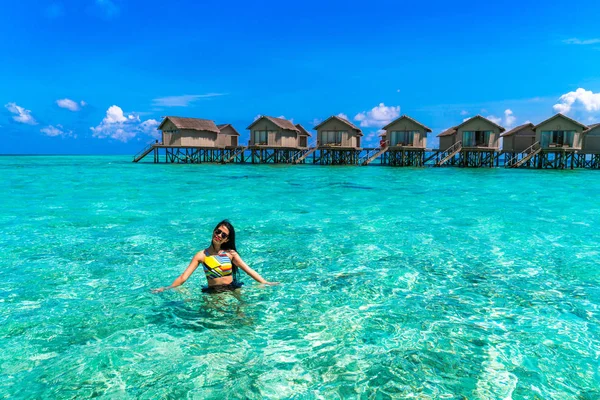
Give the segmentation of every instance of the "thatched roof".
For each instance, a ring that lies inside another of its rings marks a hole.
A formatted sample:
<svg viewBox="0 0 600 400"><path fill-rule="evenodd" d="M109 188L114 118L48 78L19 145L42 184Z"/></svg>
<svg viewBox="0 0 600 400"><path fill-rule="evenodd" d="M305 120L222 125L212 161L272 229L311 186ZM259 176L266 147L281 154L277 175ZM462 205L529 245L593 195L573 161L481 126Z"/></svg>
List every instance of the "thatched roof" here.
<svg viewBox="0 0 600 400"><path fill-rule="evenodd" d="M298 132L300 132L298 128L290 121L285 119L273 117L266 116L262 116L255 121L246 129L250 129L261 120L266 119L268 120L283 130L288 130Z"/></svg>
<svg viewBox="0 0 600 400"><path fill-rule="evenodd" d="M475 116L467 119L457 126L454 128L458 131L461 127L475 119L481 119L497 127L501 133L505 131L505 128L484 117L480 115Z"/></svg>
<svg viewBox="0 0 600 400"><path fill-rule="evenodd" d="M334 119L346 125L352 129L357 131L359 136L363 136L361 129L356 126L349 121L345 119L338 116L331 116L312 129L317 130L326 123L331 120Z"/></svg>
<svg viewBox="0 0 600 400"><path fill-rule="evenodd" d="M451 136L455 134L456 134L457 130L456 127L451 127L436 136L438 137Z"/></svg>
<svg viewBox="0 0 600 400"><path fill-rule="evenodd" d="M501 133L505 131L505 128L484 117L480 115L475 116L467 119L457 126L453 127L450 128L437 135L437 137L442 137L455 135L461 127L473 120L476 119L481 119L497 127Z"/></svg>
<svg viewBox="0 0 600 400"><path fill-rule="evenodd" d="M383 127L384 130L386 130L391 126L401 120L406 119L422 127L426 133L428 132L432 132L432 130L419 122L413 119L406 115L403 115Z"/></svg>
<svg viewBox="0 0 600 400"><path fill-rule="evenodd" d="M596 124L593 124L588 126L588 127L589 128L582 132L585 134L586 134L595 129L600 127L600 123Z"/></svg>
<svg viewBox="0 0 600 400"><path fill-rule="evenodd" d="M529 128L529 129L533 130L535 124L531 123L527 123L522 125L521 125L501 134L500 137L505 137L514 135L524 130Z"/></svg>
<svg viewBox="0 0 600 400"><path fill-rule="evenodd" d="M178 117L172 116L167 116L160 125L157 129L162 131L162 128L167 121L169 121L175 125L179 129L191 130L204 131L219 133L219 129L212 120L193 118Z"/></svg>
<svg viewBox="0 0 600 400"><path fill-rule="evenodd" d="M562 118L575 124L583 128L583 130L587 130L588 128L589 127L573 119L568 117L563 114L559 113L543 121L536 125L533 129L536 130L540 126L554 119L558 118Z"/></svg>
<svg viewBox="0 0 600 400"><path fill-rule="evenodd" d="M218 125L217 126L220 131L221 131L227 127L229 127L234 131L234 135L231 136L240 136L239 132L232 126L234 125L228 124L220 124Z"/></svg>
<svg viewBox="0 0 600 400"><path fill-rule="evenodd" d="M305 136L312 137L312 135L300 124L296 124L296 129L297 127L300 133L299 135L301 136Z"/></svg>

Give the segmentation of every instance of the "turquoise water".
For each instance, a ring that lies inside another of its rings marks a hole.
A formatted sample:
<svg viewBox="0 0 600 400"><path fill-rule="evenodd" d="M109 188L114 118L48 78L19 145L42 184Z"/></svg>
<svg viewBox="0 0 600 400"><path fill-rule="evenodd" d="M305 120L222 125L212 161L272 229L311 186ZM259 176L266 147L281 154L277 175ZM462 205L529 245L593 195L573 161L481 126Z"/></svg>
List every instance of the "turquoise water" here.
<svg viewBox="0 0 600 400"><path fill-rule="evenodd" d="M315 398L596 399L600 397L600 195L599 171L540 171L492 169L281 166L132 164L129 157L54 157L0 157L0 398ZM240 255L267 279L282 282L282 286L262 287L247 277L239 299L227 294L208 297L199 291L205 280L200 270L179 290L152 295L150 289L171 283L185 268L193 254L207 245L213 225L226 216L236 225Z"/></svg>

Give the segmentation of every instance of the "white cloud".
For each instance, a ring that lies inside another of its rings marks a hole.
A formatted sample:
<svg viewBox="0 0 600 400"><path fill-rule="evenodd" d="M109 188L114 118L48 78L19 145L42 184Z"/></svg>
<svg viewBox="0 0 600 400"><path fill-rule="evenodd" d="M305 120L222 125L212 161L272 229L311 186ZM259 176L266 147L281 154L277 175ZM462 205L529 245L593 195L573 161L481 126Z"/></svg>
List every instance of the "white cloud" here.
<svg viewBox="0 0 600 400"><path fill-rule="evenodd" d="M380 103L380 104L369 111L365 111L357 114L354 118L355 121L359 121L361 127L376 127L380 128L388 124L392 121L399 117L400 113L400 106L393 107L395 106L387 107L384 103Z"/></svg>
<svg viewBox="0 0 600 400"><path fill-rule="evenodd" d="M339 113L338 115L337 113L337 117L343 118L344 119L349 120L348 116L347 115L343 113Z"/></svg>
<svg viewBox="0 0 600 400"><path fill-rule="evenodd" d="M254 117L254 121L256 121L263 116L259 114Z"/></svg>
<svg viewBox="0 0 600 400"><path fill-rule="evenodd" d="M208 93L206 94L192 95L170 96L158 98L153 99L153 106L164 107L187 107L192 103L200 99L207 98L222 96L227 95L224 93Z"/></svg>
<svg viewBox="0 0 600 400"><path fill-rule="evenodd" d="M57 136L68 137L74 136L72 131L64 129L62 125L61 126L60 124L55 127L51 125L41 129L40 132L41 132L48 136L55 137Z"/></svg>
<svg viewBox="0 0 600 400"><path fill-rule="evenodd" d="M498 125L506 127L510 127L514 125L516 118L514 115L513 111L507 108L504 112L504 119L501 117L497 117L493 115L490 115L486 117L489 120L497 124Z"/></svg>
<svg viewBox="0 0 600 400"><path fill-rule="evenodd" d="M471 119L471 117L467 117L463 119L463 122L465 122L470 119Z"/></svg>
<svg viewBox="0 0 600 400"><path fill-rule="evenodd" d="M110 18L118 16L120 12L120 8L111 0L96 0L96 4L102 11L105 15L106 17Z"/></svg>
<svg viewBox="0 0 600 400"><path fill-rule="evenodd" d="M93 131L93 137L100 138L110 138L124 142L134 138L140 134L149 135L153 137L158 137L158 133L154 129L159 125L158 121L151 119L142 122L138 115L134 114L125 115L119 106L113 105L106 112L106 116L98 126L89 128Z"/></svg>
<svg viewBox="0 0 600 400"><path fill-rule="evenodd" d="M31 125L35 125L38 123L31 114L31 111L19 106L15 102L10 102L4 106L10 113L15 114L12 119L18 122Z"/></svg>
<svg viewBox="0 0 600 400"><path fill-rule="evenodd" d="M600 111L600 93L593 93L593 92L579 87L576 91L569 92L560 96L558 103L553 106L554 111L565 114L571 112L576 105L581 105L588 112L595 112Z"/></svg>
<svg viewBox="0 0 600 400"><path fill-rule="evenodd" d="M493 116L494 115L489 115L491 116L487 116L486 118L491 121L498 125L502 125L502 118Z"/></svg>
<svg viewBox="0 0 600 400"><path fill-rule="evenodd" d="M465 110L462 110L460 114L462 116L470 115L469 114L469 112Z"/></svg>
<svg viewBox="0 0 600 400"><path fill-rule="evenodd" d="M600 38L587 39L583 40L576 38L571 38L569 39L563 40L563 43L567 44L576 45L587 45L600 44Z"/></svg>
<svg viewBox="0 0 600 400"><path fill-rule="evenodd" d="M361 145L364 147L378 147L380 139L379 135L384 132L383 130L379 129L379 130L365 134L361 141Z"/></svg>
<svg viewBox="0 0 600 400"><path fill-rule="evenodd" d="M145 121L140 124L140 130L150 136L158 140L161 136L161 134L157 129L160 124L160 122L154 119L150 119Z"/></svg>
<svg viewBox="0 0 600 400"><path fill-rule="evenodd" d="M59 107L67 109L71 111L79 111L82 107L86 105L87 104L83 101L82 101L78 103L70 99L66 98L64 99L60 99L56 101L56 102Z"/></svg>
<svg viewBox="0 0 600 400"><path fill-rule="evenodd" d="M321 119L315 118L312 121L312 126L318 126L322 121Z"/></svg>
<svg viewBox="0 0 600 400"><path fill-rule="evenodd" d="M505 125L506 127L510 127L513 126L516 120L516 118L513 113L512 110L508 109L506 109L504 113L505 115Z"/></svg>

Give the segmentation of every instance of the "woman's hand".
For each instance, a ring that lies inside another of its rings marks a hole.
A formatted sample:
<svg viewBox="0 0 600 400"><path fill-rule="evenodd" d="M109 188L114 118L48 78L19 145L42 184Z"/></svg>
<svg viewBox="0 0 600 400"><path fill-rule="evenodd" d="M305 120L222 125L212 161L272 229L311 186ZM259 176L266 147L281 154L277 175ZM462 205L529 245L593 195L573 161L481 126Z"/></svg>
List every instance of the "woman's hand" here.
<svg viewBox="0 0 600 400"><path fill-rule="evenodd" d="M268 282L268 281L263 284L271 286L279 285L281 283L279 282Z"/></svg>
<svg viewBox="0 0 600 400"><path fill-rule="evenodd" d="M160 293L171 288L172 287L162 287L160 288L154 289L153 288L152 293L157 294L155 293Z"/></svg>

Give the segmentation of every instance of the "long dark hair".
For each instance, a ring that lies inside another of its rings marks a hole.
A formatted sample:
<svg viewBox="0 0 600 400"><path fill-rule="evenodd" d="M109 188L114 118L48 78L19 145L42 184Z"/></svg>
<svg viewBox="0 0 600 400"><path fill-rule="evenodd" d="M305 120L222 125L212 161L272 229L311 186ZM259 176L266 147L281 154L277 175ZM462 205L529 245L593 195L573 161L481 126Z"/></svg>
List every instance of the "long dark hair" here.
<svg viewBox="0 0 600 400"><path fill-rule="evenodd" d="M237 251L235 239L235 230L233 226L229 220L225 219L217 224L213 230L213 233L217 229L222 226L226 227L229 231L228 240L220 246L222 250L234 250L236 253ZM233 276L233 281L236 282L239 280L239 273L238 266L232 262ZM213 244L211 238L211 246Z"/></svg>

